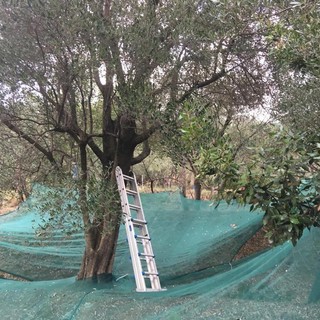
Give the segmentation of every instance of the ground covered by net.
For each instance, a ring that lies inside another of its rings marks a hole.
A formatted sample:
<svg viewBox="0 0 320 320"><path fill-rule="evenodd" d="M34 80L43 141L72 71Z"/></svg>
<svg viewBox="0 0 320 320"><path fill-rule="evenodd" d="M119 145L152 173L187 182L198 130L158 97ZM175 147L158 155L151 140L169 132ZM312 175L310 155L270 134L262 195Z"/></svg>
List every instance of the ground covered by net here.
<svg viewBox="0 0 320 320"><path fill-rule="evenodd" d="M142 201L151 236L162 286L166 287L167 291L156 293L136 293L132 269L123 225L120 235L115 263L114 278L112 282L76 281L75 276L80 266L84 246L82 233L65 236L63 226L55 225L49 237L42 237L37 227L41 222L41 218L36 209L37 197L32 197L14 213L0 217L0 271L30 281L0 280L0 301L1 319L188 319L320 319L320 229L307 230L295 248L288 243L235 262L231 261L240 248L261 226L262 214L251 213L245 208L234 205L229 206L223 203L217 208L207 201L195 201L181 198L177 193L142 194Z"/></svg>

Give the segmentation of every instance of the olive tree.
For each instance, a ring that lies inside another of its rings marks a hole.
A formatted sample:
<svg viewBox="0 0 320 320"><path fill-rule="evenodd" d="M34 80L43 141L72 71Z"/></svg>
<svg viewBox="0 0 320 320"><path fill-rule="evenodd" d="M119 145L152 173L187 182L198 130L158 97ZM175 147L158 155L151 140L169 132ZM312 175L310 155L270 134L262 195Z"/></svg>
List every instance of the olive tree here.
<svg viewBox="0 0 320 320"><path fill-rule="evenodd" d="M113 193L114 169L118 165L127 174L131 167L146 158L151 151L147 141L156 130L164 129L179 117L179 111L185 101L197 92L202 95L222 88L217 86L222 80L235 83L233 90L238 93L237 82L239 78L250 78L261 82L261 58L265 45L259 41L261 35L254 22L259 18L259 8L253 0L246 2L178 0L168 2L151 0L131 1L94 0L89 2L81 0L56 0L14 1L4 0L0 9L0 78L1 90L0 117L1 123L43 154L53 170L62 171L61 154L49 141L57 141L66 135L72 146L76 145L79 153L80 172L78 185L79 199L86 244L78 280L112 272L121 215L115 196L102 193L98 212L91 212L88 203L89 158L99 164L100 178L107 193ZM138 145L141 152L135 155Z"/></svg>

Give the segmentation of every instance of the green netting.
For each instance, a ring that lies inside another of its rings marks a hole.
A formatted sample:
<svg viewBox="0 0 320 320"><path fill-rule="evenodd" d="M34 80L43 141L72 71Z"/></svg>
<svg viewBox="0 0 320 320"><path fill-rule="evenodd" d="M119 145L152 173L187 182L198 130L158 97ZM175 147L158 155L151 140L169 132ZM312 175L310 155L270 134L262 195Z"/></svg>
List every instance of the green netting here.
<svg viewBox="0 0 320 320"><path fill-rule="evenodd" d="M38 215L30 205L12 214L0 218L0 270L30 279L56 279L43 281L23 282L8 280L0 280L0 298L1 319L205 319L320 319L320 229L313 229L305 232L304 236L295 249L288 243L235 263L230 262L239 248L261 225L261 214L251 213L235 205L229 206L222 204L216 209L208 202L183 199L177 194L164 193L153 195L141 195L152 239L161 281L168 290L164 292L143 294L134 292L135 286L123 227L120 236L115 265L114 281L107 283L95 283L91 281L76 282L74 276L79 267L83 248L83 241L80 234L66 238L57 227L53 238L40 242L34 235L33 225L37 223Z"/></svg>

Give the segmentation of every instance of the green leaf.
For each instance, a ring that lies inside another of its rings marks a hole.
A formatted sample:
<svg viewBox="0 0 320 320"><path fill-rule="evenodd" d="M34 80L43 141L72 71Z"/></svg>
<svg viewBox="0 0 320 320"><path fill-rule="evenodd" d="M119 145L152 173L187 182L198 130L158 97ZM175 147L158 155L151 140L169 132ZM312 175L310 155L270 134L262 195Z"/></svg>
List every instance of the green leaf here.
<svg viewBox="0 0 320 320"><path fill-rule="evenodd" d="M296 217L290 217L290 221L291 223L296 225L299 224L300 224L300 222L298 218Z"/></svg>

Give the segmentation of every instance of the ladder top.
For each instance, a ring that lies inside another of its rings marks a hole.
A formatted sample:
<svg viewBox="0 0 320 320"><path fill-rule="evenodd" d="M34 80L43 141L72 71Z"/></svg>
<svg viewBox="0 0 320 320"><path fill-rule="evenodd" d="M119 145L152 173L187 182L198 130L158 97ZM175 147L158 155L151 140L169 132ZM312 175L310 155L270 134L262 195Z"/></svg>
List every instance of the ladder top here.
<svg viewBox="0 0 320 320"><path fill-rule="evenodd" d="M122 174L123 179L126 180L131 181L135 181L135 180L134 176L131 176L123 174L122 170L118 165L116 168L116 174L120 175L121 176Z"/></svg>

